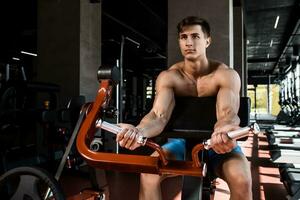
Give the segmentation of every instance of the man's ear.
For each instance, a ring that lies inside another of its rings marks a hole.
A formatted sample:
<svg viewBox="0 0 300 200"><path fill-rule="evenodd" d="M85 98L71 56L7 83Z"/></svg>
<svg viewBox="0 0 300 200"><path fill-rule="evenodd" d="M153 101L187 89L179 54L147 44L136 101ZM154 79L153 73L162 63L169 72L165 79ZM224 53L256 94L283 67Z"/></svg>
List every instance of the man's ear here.
<svg viewBox="0 0 300 200"><path fill-rule="evenodd" d="M211 43L211 37L207 37L206 40L206 49Z"/></svg>

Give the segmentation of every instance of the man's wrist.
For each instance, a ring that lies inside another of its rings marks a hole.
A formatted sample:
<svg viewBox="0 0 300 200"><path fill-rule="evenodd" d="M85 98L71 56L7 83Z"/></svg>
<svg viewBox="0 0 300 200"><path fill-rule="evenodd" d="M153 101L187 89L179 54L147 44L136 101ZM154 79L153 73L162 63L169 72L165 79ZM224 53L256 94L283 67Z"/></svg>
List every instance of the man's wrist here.
<svg viewBox="0 0 300 200"><path fill-rule="evenodd" d="M144 128L140 127L136 127L138 131L138 134L143 137L146 137L144 133Z"/></svg>

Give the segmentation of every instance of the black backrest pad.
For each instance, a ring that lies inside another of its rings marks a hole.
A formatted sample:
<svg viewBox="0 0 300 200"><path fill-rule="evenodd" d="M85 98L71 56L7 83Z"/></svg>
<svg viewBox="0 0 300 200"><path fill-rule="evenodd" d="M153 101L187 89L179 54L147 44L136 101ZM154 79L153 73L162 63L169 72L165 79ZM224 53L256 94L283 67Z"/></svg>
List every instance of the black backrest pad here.
<svg viewBox="0 0 300 200"><path fill-rule="evenodd" d="M216 97L176 97L176 104L174 109L170 120L165 129L166 132L179 131L193 132L202 131L212 131L215 123L217 122L216 115ZM240 97L240 106L238 114L241 120L240 125L241 127L249 125L250 117L250 98L246 97Z"/></svg>

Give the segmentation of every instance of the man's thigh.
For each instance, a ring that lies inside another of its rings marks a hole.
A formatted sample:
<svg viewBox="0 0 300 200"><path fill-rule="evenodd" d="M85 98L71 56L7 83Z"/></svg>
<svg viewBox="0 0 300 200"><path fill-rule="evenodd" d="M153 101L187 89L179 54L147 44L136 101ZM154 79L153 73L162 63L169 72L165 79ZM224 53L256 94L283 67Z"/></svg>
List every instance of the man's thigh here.
<svg viewBox="0 0 300 200"><path fill-rule="evenodd" d="M241 149L238 145L231 152L224 154L219 154L215 153L211 148L208 153L208 171L209 169L211 175L215 178L217 177L224 178L224 172L230 172L235 170L242 171L241 174L243 172L248 173L248 171L247 171L249 167L248 162Z"/></svg>
<svg viewBox="0 0 300 200"><path fill-rule="evenodd" d="M216 168L215 171L218 177L223 178L226 182L230 183L230 181L233 181L237 179L235 178L240 178L251 179L251 173L249 163L244 154L237 153L233 152L234 153L229 153L220 163Z"/></svg>

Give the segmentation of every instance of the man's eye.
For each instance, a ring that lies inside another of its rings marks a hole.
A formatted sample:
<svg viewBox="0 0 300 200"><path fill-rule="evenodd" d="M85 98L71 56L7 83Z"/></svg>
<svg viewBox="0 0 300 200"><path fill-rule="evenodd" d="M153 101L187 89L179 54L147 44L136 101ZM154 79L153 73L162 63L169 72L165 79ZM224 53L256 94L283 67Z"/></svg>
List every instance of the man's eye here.
<svg viewBox="0 0 300 200"><path fill-rule="evenodd" d="M193 35L193 39L200 39L200 36L198 35Z"/></svg>
<svg viewBox="0 0 300 200"><path fill-rule="evenodd" d="M187 37L186 36L182 36L179 38L185 40Z"/></svg>

